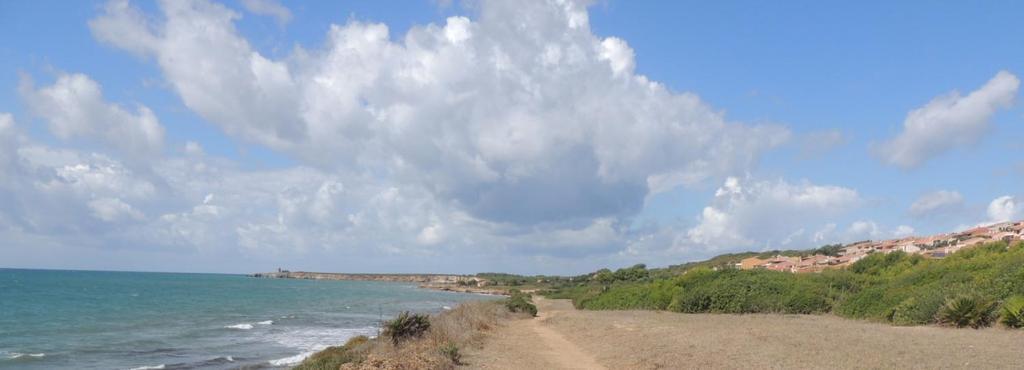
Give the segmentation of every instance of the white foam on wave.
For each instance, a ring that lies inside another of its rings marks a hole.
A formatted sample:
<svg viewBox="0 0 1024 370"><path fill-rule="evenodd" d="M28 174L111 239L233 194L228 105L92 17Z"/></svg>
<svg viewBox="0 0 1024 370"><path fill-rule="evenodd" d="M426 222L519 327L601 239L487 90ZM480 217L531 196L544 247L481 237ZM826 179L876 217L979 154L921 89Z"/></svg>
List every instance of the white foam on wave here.
<svg viewBox="0 0 1024 370"><path fill-rule="evenodd" d="M29 354L24 353L12 352L13 353L9 353L8 358L11 359L16 359L28 357L29 358L40 358L45 357L45 353L27 353Z"/></svg>
<svg viewBox="0 0 1024 370"><path fill-rule="evenodd" d="M249 330L253 329L253 324L243 323L241 324L229 325L224 327L224 328L231 329L245 330Z"/></svg>
<svg viewBox="0 0 1024 370"><path fill-rule="evenodd" d="M224 328L231 329L246 330L250 330L254 328L254 325L271 325L275 322L272 320L267 320L251 323L243 323L225 326Z"/></svg>
<svg viewBox="0 0 1024 370"><path fill-rule="evenodd" d="M165 369L166 365L164 364L158 364L160 365L149 366L145 366L137 367L129 369L130 370L154 370Z"/></svg>
<svg viewBox="0 0 1024 370"><path fill-rule="evenodd" d="M317 351L308 351L296 355L284 358L269 361L269 364L273 366L288 366L297 365L316 352Z"/></svg>
<svg viewBox="0 0 1024 370"><path fill-rule="evenodd" d="M378 329L374 327L365 327L361 328L304 328L268 335L268 338L284 346L297 349L302 352L296 355L269 361L272 366L290 366L298 364L313 354L330 346L342 345L351 338L359 335L374 336Z"/></svg>

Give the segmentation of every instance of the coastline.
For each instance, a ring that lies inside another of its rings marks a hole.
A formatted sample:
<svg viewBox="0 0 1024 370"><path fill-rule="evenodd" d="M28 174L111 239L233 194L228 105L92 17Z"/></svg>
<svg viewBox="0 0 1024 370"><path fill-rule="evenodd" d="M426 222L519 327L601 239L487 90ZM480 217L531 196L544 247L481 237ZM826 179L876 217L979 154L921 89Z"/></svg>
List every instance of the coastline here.
<svg viewBox="0 0 1024 370"><path fill-rule="evenodd" d="M510 295L507 289L464 286L453 284L421 284L417 287L424 289L460 293L465 293L495 296L508 296Z"/></svg>

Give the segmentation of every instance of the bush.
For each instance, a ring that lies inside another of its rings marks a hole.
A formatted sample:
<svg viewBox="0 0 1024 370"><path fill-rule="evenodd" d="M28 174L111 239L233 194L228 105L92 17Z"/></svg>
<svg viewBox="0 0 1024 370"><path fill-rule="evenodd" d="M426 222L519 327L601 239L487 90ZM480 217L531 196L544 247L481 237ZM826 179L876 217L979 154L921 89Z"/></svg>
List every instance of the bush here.
<svg viewBox="0 0 1024 370"><path fill-rule="evenodd" d="M717 271L706 270L690 272L677 280L678 288L674 290L675 295L668 306L670 310L689 313L709 312L714 313L775 313L804 314L828 312L831 308L829 288L821 275L803 275L763 270L746 270L726 269Z"/></svg>
<svg viewBox="0 0 1024 370"><path fill-rule="evenodd" d="M462 358L458 346L451 342L447 342L439 348L440 353L446 358L456 365L462 365L461 359Z"/></svg>
<svg viewBox="0 0 1024 370"><path fill-rule="evenodd" d="M537 308L531 301L529 295L520 292L516 290L513 290L510 297L506 299L505 306L511 312L520 313L518 312L528 313L532 316L537 316Z"/></svg>
<svg viewBox="0 0 1024 370"><path fill-rule="evenodd" d="M993 319L996 305L995 302L989 301L973 296L968 296L964 295L949 299L943 307L939 310L937 318L940 323L961 328L969 326L975 329L990 326Z"/></svg>
<svg viewBox="0 0 1024 370"><path fill-rule="evenodd" d="M937 314L943 305L944 301L943 295L939 293L934 293L917 296L913 296L904 300L893 308L891 313L888 318L890 322L896 325L919 325L933 323Z"/></svg>
<svg viewBox="0 0 1024 370"><path fill-rule="evenodd" d="M401 342L407 339L420 337L429 329L430 325L429 315L420 314L410 314L407 310L398 315L395 319L388 321L384 325L383 335L391 339L392 344L397 345Z"/></svg>
<svg viewBox="0 0 1024 370"><path fill-rule="evenodd" d="M343 364L362 361L363 357L362 351L365 346L370 340L367 336L357 336L350 339L342 346L329 347L309 357L294 369L297 370L336 370Z"/></svg>
<svg viewBox="0 0 1024 370"><path fill-rule="evenodd" d="M1001 310L1001 317L1000 319L1001 323L1010 328L1020 328L1024 327L1024 296L1018 295L1005 300Z"/></svg>

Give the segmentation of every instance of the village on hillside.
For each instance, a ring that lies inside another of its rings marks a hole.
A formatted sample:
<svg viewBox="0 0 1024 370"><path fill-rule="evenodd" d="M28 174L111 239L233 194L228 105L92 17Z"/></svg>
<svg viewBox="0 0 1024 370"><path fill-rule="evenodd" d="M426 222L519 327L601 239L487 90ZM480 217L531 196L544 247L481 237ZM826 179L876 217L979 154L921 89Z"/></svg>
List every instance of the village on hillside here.
<svg viewBox="0 0 1024 370"><path fill-rule="evenodd" d="M820 254L805 256L785 256L779 255L766 259L752 257L744 259L734 265L740 269L766 269L778 271L797 273L820 272L827 269L844 268L873 253L888 253L900 251L910 254L919 254L929 258L943 258L950 254L991 242L1002 241L1009 243L1024 240L1024 221L1006 222L985 226L981 226L960 232L942 234L926 237L910 237L880 241L861 241L844 246L835 256Z"/></svg>

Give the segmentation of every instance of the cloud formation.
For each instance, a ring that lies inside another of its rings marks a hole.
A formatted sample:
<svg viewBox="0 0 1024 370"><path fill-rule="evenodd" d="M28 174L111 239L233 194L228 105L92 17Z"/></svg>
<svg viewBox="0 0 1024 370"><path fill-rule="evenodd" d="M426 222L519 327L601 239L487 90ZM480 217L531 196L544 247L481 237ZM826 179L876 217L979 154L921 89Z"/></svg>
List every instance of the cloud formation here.
<svg viewBox="0 0 1024 370"><path fill-rule="evenodd" d="M952 149L963 148L976 144L989 129L989 121L996 112L1011 105L1018 92L1020 81L1014 74L1006 71L1000 71L983 86L963 97L956 91L934 99L924 106L909 112L903 124L903 131L894 138L875 147L875 152L884 163L906 169L912 169L920 166L927 161Z"/></svg>
<svg viewBox="0 0 1024 370"><path fill-rule="evenodd" d="M275 0L242 0L241 2L243 6L251 13L270 16L275 18L280 25L284 25L291 21L292 17L292 14L290 10Z"/></svg>
<svg viewBox="0 0 1024 370"><path fill-rule="evenodd" d="M24 76L18 90L33 113L45 119L51 133L62 140L83 139L108 147L116 148L129 155L153 155L161 150L164 137L164 129L153 112L146 106L138 104L134 113L118 105L105 102L99 83L82 74L61 74L57 78L53 85L35 88L32 80Z"/></svg>
<svg viewBox="0 0 1024 370"><path fill-rule="evenodd" d="M812 235L805 227L818 225L828 233L836 227L826 223L829 218L840 215L859 205L862 201L857 191L839 186L824 186L807 183L791 184L782 180L768 181L742 180L730 176L716 192L711 204L703 209L696 226L686 232L687 241L692 244L718 249L740 250L746 248L764 248L791 245L800 248L810 247L810 243L821 241L824 237Z"/></svg>
<svg viewBox="0 0 1024 370"><path fill-rule="evenodd" d="M917 217L926 217L957 210L962 208L964 204L963 196L958 191L938 190L921 196L910 206L909 211L910 215Z"/></svg>
<svg viewBox="0 0 1024 370"><path fill-rule="evenodd" d="M634 52L623 39L597 37L591 32L585 5L575 2L482 2L476 18L450 17L443 23L414 27L404 35L392 38L386 25L353 20L343 25L332 25L322 49L300 49L277 61L261 55L234 28L239 15L223 5L200 1L161 1L162 17L146 15L125 1L114 0L89 25L100 41L154 60L187 107L234 136L290 154L315 167L333 171L372 172L385 183L414 185L482 220L526 225L556 222L587 224L598 218L627 217L639 211L647 194L739 173L755 165L761 153L786 141L790 133L782 127L732 123L692 93L675 93L635 72Z"/></svg>
<svg viewBox="0 0 1024 370"><path fill-rule="evenodd" d="M987 209L987 214L989 218L990 222L1004 222L1018 219L1024 212L1024 207L1021 207L1017 202L1016 198L1012 196L1002 196L993 200L989 205Z"/></svg>

